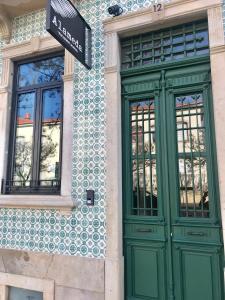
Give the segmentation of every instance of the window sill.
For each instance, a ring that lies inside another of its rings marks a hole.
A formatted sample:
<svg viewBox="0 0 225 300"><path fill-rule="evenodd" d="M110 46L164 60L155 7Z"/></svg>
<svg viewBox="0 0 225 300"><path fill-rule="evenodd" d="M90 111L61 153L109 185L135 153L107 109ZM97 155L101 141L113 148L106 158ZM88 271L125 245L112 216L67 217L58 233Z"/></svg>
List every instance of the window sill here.
<svg viewBox="0 0 225 300"><path fill-rule="evenodd" d="M76 206L71 196L63 196L49 195L51 196L45 195L0 195L0 208L25 208L46 209L55 209L66 212L70 212Z"/></svg>

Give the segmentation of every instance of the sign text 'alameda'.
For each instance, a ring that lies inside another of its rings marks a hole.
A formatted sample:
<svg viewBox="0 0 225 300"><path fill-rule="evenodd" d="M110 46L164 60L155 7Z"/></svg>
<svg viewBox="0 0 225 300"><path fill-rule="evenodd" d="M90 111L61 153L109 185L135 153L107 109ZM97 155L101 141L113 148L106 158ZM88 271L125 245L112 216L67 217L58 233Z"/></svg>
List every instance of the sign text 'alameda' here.
<svg viewBox="0 0 225 300"><path fill-rule="evenodd" d="M72 54L86 67L91 70L91 29L90 27L74 6L69 0L48 0L46 29L49 33Z"/></svg>

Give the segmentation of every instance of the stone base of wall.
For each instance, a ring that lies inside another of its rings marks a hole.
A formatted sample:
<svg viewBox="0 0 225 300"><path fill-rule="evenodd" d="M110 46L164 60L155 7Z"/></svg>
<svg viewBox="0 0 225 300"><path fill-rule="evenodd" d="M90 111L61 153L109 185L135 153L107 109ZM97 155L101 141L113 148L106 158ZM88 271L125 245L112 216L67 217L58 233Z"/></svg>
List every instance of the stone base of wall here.
<svg viewBox="0 0 225 300"><path fill-rule="evenodd" d="M53 280L55 284L55 300L104 300L104 272L105 264L104 260L70 256L45 254L41 253L20 251L8 250L0 250L0 272L17 275L21 275L29 277L49 280ZM11 286L15 285L12 281Z"/></svg>

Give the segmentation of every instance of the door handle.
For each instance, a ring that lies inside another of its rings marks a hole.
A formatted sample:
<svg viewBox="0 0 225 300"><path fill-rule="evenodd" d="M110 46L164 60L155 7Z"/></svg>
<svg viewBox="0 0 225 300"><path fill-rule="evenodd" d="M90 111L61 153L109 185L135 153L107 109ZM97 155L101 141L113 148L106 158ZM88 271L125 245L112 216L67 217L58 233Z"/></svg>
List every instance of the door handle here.
<svg viewBox="0 0 225 300"><path fill-rule="evenodd" d="M204 236L207 234L203 232L194 232L190 231L186 233L189 235L194 236Z"/></svg>
<svg viewBox="0 0 225 300"><path fill-rule="evenodd" d="M152 232L152 229L140 228L139 229L138 227L137 232L144 233L148 233Z"/></svg>

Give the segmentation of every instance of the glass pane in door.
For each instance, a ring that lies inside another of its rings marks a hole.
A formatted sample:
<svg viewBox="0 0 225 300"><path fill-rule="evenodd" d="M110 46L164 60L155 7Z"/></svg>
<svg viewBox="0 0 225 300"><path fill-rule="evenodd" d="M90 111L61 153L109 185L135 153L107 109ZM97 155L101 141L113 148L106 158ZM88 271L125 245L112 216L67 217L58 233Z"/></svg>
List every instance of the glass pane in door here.
<svg viewBox="0 0 225 300"><path fill-rule="evenodd" d="M204 218L209 217L208 181L207 170L207 158L205 134L204 109L204 101L202 93L195 94L183 95L176 97L176 124L177 138L178 160L179 181L180 197L180 216L185 217L199 217Z"/></svg>
<svg viewBox="0 0 225 300"><path fill-rule="evenodd" d="M131 205L132 215L147 216L158 216L158 203L157 199L158 195L157 184L156 158L155 117L155 106L154 99L146 99L139 101L130 103L130 126L131 142L132 164L132 201Z"/></svg>

